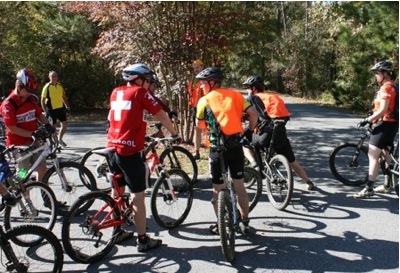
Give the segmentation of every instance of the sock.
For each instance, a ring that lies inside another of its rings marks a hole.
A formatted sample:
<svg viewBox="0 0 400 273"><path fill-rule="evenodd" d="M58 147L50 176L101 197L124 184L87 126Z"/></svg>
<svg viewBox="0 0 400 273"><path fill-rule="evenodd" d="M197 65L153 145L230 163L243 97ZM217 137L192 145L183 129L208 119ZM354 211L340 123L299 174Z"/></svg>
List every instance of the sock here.
<svg viewBox="0 0 400 273"><path fill-rule="evenodd" d="M366 187L368 190L372 190L373 189L374 181L368 180L366 186Z"/></svg>
<svg viewBox="0 0 400 273"><path fill-rule="evenodd" d="M145 234L143 235L139 235L138 238L139 242L142 243L147 243L147 235Z"/></svg>

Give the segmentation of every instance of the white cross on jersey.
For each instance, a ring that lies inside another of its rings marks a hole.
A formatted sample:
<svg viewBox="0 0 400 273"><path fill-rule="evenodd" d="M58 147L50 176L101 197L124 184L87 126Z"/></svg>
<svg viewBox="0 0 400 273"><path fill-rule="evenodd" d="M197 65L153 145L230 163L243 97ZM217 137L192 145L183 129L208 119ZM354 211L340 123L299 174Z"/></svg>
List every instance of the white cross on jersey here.
<svg viewBox="0 0 400 273"><path fill-rule="evenodd" d="M120 121L121 119L122 114L122 110L130 110L131 108L131 101L127 100L123 100L123 96L124 92L122 91L117 91L117 93L116 100L111 102L111 110L114 110L114 120L116 121Z"/></svg>

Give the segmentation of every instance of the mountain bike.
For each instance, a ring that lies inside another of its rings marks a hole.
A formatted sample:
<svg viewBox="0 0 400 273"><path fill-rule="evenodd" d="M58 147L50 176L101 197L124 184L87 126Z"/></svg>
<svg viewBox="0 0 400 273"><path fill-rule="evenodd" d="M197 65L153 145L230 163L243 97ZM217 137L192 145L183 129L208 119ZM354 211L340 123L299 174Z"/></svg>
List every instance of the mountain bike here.
<svg viewBox="0 0 400 273"><path fill-rule="evenodd" d="M329 159L329 163L331 171L335 178L346 185L353 186L358 186L366 183L368 179L369 160L368 157L368 148L364 145L366 137L369 137L372 130L371 125L365 128L361 127L358 124L357 129L363 131L357 144L351 143L346 143L338 145L332 152ZM391 146L389 151L391 158L391 162L388 169L386 166L386 162L383 152L379 160L381 170L383 174L387 173L391 187L395 190L397 195L399 195L399 188L398 184L399 176L399 144L398 141Z"/></svg>
<svg viewBox="0 0 400 273"><path fill-rule="evenodd" d="M56 198L54 193L49 186L41 182L31 180L30 177L36 167L40 164L39 159L35 162L27 173L24 178L19 178L14 166L10 166L6 158L9 154L11 152L18 149L15 145L10 146L0 153L0 164L1 168L0 172L2 172L5 184L9 192L14 193L16 196L21 195L20 201L14 206L5 206L4 221L4 226L7 231L14 227L27 224L34 224L42 227L48 230L52 230L54 226L57 217L56 208Z"/></svg>
<svg viewBox="0 0 400 273"><path fill-rule="evenodd" d="M220 190L217 201L217 222L219 230L220 239L223 255L228 262L232 262L235 257L235 232L240 231L239 225L241 218L237 205L237 198L232 179L230 178L224 162L223 153L227 149L222 145L212 145L210 150L218 153L221 166L222 176L225 185L224 189ZM262 184L261 177L257 171L246 166L244 172L245 179L249 180L249 178L255 180L253 185L257 185L258 190L256 190L256 194L251 197L249 195L249 213L253 210L257 203L261 194Z"/></svg>
<svg viewBox="0 0 400 273"><path fill-rule="evenodd" d="M62 240L66 253L75 261L83 263L92 263L100 260L110 252L121 229L121 225L125 223L129 225L134 225L134 216L130 208L129 199L130 194L123 194L123 188L119 186L118 180L122 178L122 174L116 173L108 173L109 179L113 183L114 193L113 197L103 191L99 191L88 193L80 197L72 206L65 217L62 228ZM165 171L161 165L151 157L148 160L155 163L150 167L156 168L159 177L154 185L153 191L151 199L153 215L155 219L159 224L169 228L174 227L183 222L191 208L193 197L192 187L189 179L183 171L177 169ZM94 152L105 157L108 165L112 156L115 151L112 147L101 150L97 150ZM169 209L165 210L169 217L164 217L164 213L159 206L164 202ZM90 208L81 213L79 208L90 203Z"/></svg>
<svg viewBox="0 0 400 273"><path fill-rule="evenodd" d="M270 143L267 148L257 145L257 148L246 141L245 147L250 149L252 151L257 163L260 168L260 174L266 181L267 195L272 206L278 210L284 210L290 202L293 192L294 187L293 174L288 159L283 155L279 154L275 154L274 144L278 130L284 130L284 127L287 121L284 119L274 119ZM250 187L252 185L246 182L246 187Z"/></svg>
<svg viewBox="0 0 400 273"><path fill-rule="evenodd" d="M362 132L359 141L356 143L343 143L335 147L331 153L329 159L329 166L332 173L335 178L339 181L346 185L353 186L358 186L366 183L368 178L369 159L368 158L368 147L364 146L365 141L370 134L371 130L371 126L365 127L356 126L358 127L356 128Z"/></svg>
<svg viewBox="0 0 400 273"><path fill-rule="evenodd" d="M160 139L159 144L162 144L162 151L159 157L161 162L163 163L166 169L182 169L190 178L193 185L197 181L198 171L198 167L196 161L190 152L182 146L174 145L164 136L161 123L157 123L149 126L152 128L156 128L156 132L151 135ZM99 155L94 151L103 149L106 147L96 147L86 152L79 163L88 168L93 173L97 180L97 189L107 192L111 190L111 181L108 180L107 174L109 170L106 159L102 156ZM150 152L150 149L146 150Z"/></svg>
<svg viewBox="0 0 400 273"><path fill-rule="evenodd" d="M11 272L22 273L35 272L58 273L62 272L64 259L62 247L56 236L50 231L42 227L33 225L25 225L16 227L4 232L3 228L0 224L0 247L2 251L0 253L0 272Z"/></svg>
<svg viewBox="0 0 400 273"><path fill-rule="evenodd" d="M30 157L34 154L40 152L39 157L40 161L47 159L51 162L51 167L47 170L42 179L42 182L51 187L57 196L57 204L56 208L58 213L62 215L65 211L65 208L71 205L80 195L97 189L96 181L93 175L88 169L77 162L71 161L64 161L57 157L57 151L59 150L58 139L55 133L51 134L44 131L42 135L46 137L41 141L41 145L36 149L34 140L28 148L27 146L24 150L27 154L15 161L18 162ZM83 210L86 208L80 208Z"/></svg>

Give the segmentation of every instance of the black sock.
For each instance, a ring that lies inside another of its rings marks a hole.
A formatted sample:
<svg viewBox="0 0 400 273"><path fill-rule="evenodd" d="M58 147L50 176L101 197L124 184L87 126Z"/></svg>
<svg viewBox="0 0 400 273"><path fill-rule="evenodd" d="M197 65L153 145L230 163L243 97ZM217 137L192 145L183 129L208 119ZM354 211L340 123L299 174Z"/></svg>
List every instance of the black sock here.
<svg viewBox="0 0 400 273"><path fill-rule="evenodd" d="M366 186L366 187L368 190L372 190L373 188L374 181L368 180Z"/></svg>
<svg viewBox="0 0 400 273"><path fill-rule="evenodd" d="M147 241L147 235L145 234L143 235L139 235L138 238L139 242L142 243L146 243Z"/></svg>

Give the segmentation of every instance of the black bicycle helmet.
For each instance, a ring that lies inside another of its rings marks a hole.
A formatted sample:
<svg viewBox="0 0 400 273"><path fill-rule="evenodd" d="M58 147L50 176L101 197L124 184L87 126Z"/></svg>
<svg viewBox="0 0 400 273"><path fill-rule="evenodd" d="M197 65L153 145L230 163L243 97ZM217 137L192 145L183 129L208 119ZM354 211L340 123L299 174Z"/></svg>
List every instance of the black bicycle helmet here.
<svg viewBox="0 0 400 273"><path fill-rule="evenodd" d="M384 71L391 72L393 70L393 66L392 62L388 61L382 61L377 63L370 69L370 70L374 72L379 71Z"/></svg>
<svg viewBox="0 0 400 273"><path fill-rule="evenodd" d="M139 77L142 79L149 78L156 73L150 69L147 65L140 63L132 65L131 65L122 70L122 75L124 80L129 82L134 80Z"/></svg>
<svg viewBox="0 0 400 273"><path fill-rule="evenodd" d="M208 81L213 80L217 82L221 82L222 81L224 77L223 73L221 69L217 67L209 67L200 72L195 78L201 80L206 80Z"/></svg>
<svg viewBox="0 0 400 273"><path fill-rule="evenodd" d="M32 72L29 68L25 68L23 69L18 71L16 77L19 85L20 85L25 88L30 92L32 92L36 90L38 86L38 82L36 78Z"/></svg>
<svg viewBox="0 0 400 273"><path fill-rule="evenodd" d="M242 84L246 87L256 87L257 90L263 90L264 88L264 83L263 79L259 76L251 76Z"/></svg>

